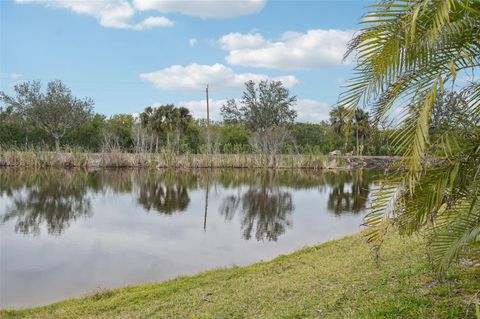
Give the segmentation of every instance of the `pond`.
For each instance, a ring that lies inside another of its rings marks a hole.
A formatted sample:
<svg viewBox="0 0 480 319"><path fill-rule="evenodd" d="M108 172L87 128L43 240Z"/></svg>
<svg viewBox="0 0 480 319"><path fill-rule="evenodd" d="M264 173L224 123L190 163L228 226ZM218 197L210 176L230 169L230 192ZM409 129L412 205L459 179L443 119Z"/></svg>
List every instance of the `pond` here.
<svg viewBox="0 0 480 319"><path fill-rule="evenodd" d="M175 171L125 170L45 170L39 171L0 169L0 308L38 306L71 297L77 297L103 289L163 280L215 268L249 264L292 252L305 246L323 242L359 231L373 182L380 177L381 173L369 170L329 172L298 170L179 170Z"/></svg>

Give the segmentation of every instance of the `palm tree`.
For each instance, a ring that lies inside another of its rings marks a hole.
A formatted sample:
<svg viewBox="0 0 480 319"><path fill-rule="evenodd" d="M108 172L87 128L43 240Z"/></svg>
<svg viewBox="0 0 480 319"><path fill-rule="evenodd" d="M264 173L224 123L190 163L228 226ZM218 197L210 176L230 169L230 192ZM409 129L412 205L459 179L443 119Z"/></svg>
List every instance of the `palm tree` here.
<svg viewBox="0 0 480 319"><path fill-rule="evenodd" d="M190 112L186 107L178 107L178 108L171 104L166 105L163 105L156 108L148 107L140 115L140 120L143 127L148 128L155 133L156 139L156 152L158 152L158 143L159 139L163 134L166 138L166 146L170 148L170 139L171 133L176 131L178 137L187 128L188 124L192 119Z"/></svg>
<svg viewBox="0 0 480 319"><path fill-rule="evenodd" d="M363 151L365 140L369 135L370 131L370 126L369 113L361 109L356 109L353 117L354 121L354 125L356 138L356 151L357 155L361 155Z"/></svg>
<svg viewBox="0 0 480 319"><path fill-rule="evenodd" d="M372 211L366 218L366 223L370 228L368 238L378 249L389 227L397 225L402 233L410 234L426 228L431 230L433 255L440 271L444 271L456 257L468 253L470 257L480 259L480 91L480 85L473 72L480 66L480 0L390 0L374 5L363 21L364 27L351 42L347 55L355 55L357 63L354 76L339 100L339 105L349 110L351 117L357 108L370 107L373 115L374 125L394 114L396 125L395 145L406 171L399 176L387 178L375 193ZM438 96L452 91L464 101L463 112L474 125L471 129L462 129L456 113L450 115L447 127L433 139L430 135L430 120L438 105ZM461 82L457 80L458 75L470 75L470 82ZM438 163L432 165L431 158L436 158Z"/></svg>
<svg viewBox="0 0 480 319"><path fill-rule="evenodd" d="M346 135L348 134L347 129L347 118L346 109L342 106L338 106L331 109L330 114L330 123L333 130L338 136L343 137L344 142L343 149L344 153L346 151L347 141Z"/></svg>
<svg viewBox="0 0 480 319"><path fill-rule="evenodd" d="M166 104L168 105L163 105L157 108L157 116L159 117L160 121L161 130L166 134L167 143L167 147L170 147L170 134L173 130L175 126L176 117L176 113L174 105L170 104Z"/></svg>
<svg viewBox="0 0 480 319"><path fill-rule="evenodd" d="M174 129L176 134L176 139L177 153L178 151L180 136L181 134L186 131L193 118L188 108L183 107L179 107L175 109L174 125Z"/></svg>
<svg viewBox="0 0 480 319"><path fill-rule="evenodd" d="M140 113L140 122L143 128L145 128L151 132L155 135L155 151L157 154L158 150L159 142L159 138L162 132L161 122L159 117L157 114L156 109L155 109L150 106L146 107L148 108L145 108L144 112Z"/></svg>
<svg viewBox="0 0 480 319"><path fill-rule="evenodd" d="M330 112L330 122L332 127L335 132L339 134L343 134L345 127L346 123L345 114L345 109L342 107L334 107Z"/></svg>

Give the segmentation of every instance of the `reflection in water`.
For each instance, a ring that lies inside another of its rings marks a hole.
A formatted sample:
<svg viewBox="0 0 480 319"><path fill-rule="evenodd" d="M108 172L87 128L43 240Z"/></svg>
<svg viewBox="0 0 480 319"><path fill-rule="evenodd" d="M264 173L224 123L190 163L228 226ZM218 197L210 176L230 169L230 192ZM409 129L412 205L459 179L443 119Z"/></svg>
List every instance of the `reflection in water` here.
<svg viewBox="0 0 480 319"><path fill-rule="evenodd" d="M206 230L207 224L208 206L209 192L210 186L210 182L208 181L206 186L205 189L205 200L204 217L204 222L203 226L205 232Z"/></svg>
<svg viewBox="0 0 480 319"><path fill-rule="evenodd" d="M236 212L239 211L241 215L241 225L243 233L243 237L249 241L255 228L255 238L259 241L263 240L276 241L280 235L284 233L287 226L291 226L290 216L294 208L291 193L281 190L278 185L275 172L266 171L262 173L258 184L254 184L249 186L247 191L242 194L235 195L231 195L225 198L220 212L225 216L226 220L232 220Z"/></svg>
<svg viewBox="0 0 480 319"><path fill-rule="evenodd" d="M140 204L148 211L153 209L160 213L167 214L171 214L175 212L182 212L188 207L190 200L188 193L188 183L182 183L186 181L181 179L174 180L171 178L171 174L163 176L163 179L156 174L147 174L147 176L141 177L136 181L142 181L138 183L139 194L138 197L138 203Z"/></svg>
<svg viewBox="0 0 480 319"><path fill-rule="evenodd" d="M17 181L12 181L1 173L0 178L3 181L0 187L0 194L11 194L11 204L7 208L7 213L0 217L3 224L12 219L16 219L15 228L16 231L26 234L30 233L35 234L39 234L41 224L46 224L48 233L53 234L61 234L64 229L67 228L71 221L83 216L88 216L90 209L90 202L85 185L87 181L85 174L71 174L66 171L42 172L34 176L28 176L25 191L13 192L15 188L21 190L20 185Z"/></svg>
<svg viewBox="0 0 480 319"><path fill-rule="evenodd" d="M373 171L353 171L329 172L294 170L196 170L192 171L144 170L49 170L33 171L0 169L0 308L42 305L66 298L79 296L100 287L109 288L168 279L214 268L248 264L294 251L298 248L357 232L361 223L372 180L377 177Z"/></svg>
<svg viewBox="0 0 480 319"><path fill-rule="evenodd" d="M343 172L336 175L334 179L331 181L330 185L332 189L329 194L328 201L328 208L338 215L346 213L359 213L365 209L369 194L369 184L371 183L370 172L363 170L357 170L355 171Z"/></svg>
<svg viewBox="0 0 480 319"><path fill-rule="evenodd" d="M205 230L207 226L208 204L211 185L238 190L237 195L225 195L220 211L226 220L232 220L237 213L240 219L244 239L250 239L253 235L259 241L263 240L274 241L292 225L291 217L294 207L290 190L309 189L316 188L321 192L328 190L328 209L337 215L345 213L357 213L364 210L369 193L369 186L375 173L364 170L333 172L293 171L218 170L178 171L118 170L85 171L81 170L45 170L38 172L30 172L1 169L0 174L0 195L6 195L10 200L5 213L0 216L2 224L15 219L15 231L23 233L38 234L43 223L50 234L60 234L75 220L80 217L89 217L91 208L90 197L95 194L108 192L119 193L135 193L139 204L146 210L168 215L186 210L191 202L189 192L200 188L205 190L204 217L203 226Z"/></svg>

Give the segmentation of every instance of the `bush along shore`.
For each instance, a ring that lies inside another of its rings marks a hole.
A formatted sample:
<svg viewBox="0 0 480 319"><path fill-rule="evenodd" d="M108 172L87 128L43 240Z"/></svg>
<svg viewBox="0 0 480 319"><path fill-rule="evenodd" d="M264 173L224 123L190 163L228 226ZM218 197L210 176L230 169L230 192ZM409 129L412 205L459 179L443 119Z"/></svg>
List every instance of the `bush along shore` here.
<svg viewBox="0 0 480 319"><path fill-rule="evenodd" d="M5 318L456 318L476 318L475 304L479 302L480 276L477 269L459 264L454 265L444 279L440 281L425 252L426 241L418 237L401 237L397 235L387 236L379 264L375 260L361 233L301 250L289 255L279 257L271 261L258 263L250 266L208 271L191 277L181 277L169 281L110 290L101 290L79 299L72 299L39 308L0 311L0 317Z"/></svg>
<svg viewBox="0 0 480 319"><path fill-rule="evenodd" d="M158 168L272 168L338 169L358 168L362 167L371 168L387 168L399 158L384 156L338 156L297 154L291 155L240 154L189 154L177 155L173 152L145 153L140 154L121 152L99 153L66 152L30 151L0 151L0 166L41 168L46 167L66 168L75 167L93 168L112 167L135 167Z"/></svg>

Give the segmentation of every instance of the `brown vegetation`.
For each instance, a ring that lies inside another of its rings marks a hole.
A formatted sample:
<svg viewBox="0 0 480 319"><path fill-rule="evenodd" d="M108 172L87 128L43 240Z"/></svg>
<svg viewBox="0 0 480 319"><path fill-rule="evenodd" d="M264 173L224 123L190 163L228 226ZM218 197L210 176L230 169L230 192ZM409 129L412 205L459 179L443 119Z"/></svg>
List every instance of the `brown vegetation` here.
<svg viewBox="0 0 480 319"><path fill-rule="evenodd" d="M283 155L241 154L195 154L177 155L172 152L150 153L130 153L114 151L107 153L90 153L31 151L21 151L9 150L0 152L0 166L21 167L32 167L36 168L51 167L67 168L72 167L139 167L162 168L284 168L331 169L362 167L368 167L385 168L395 161L396 157L370 156L336 156L314 155Z"/></svg>

